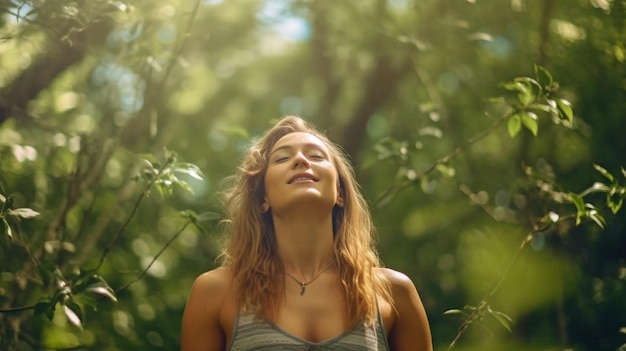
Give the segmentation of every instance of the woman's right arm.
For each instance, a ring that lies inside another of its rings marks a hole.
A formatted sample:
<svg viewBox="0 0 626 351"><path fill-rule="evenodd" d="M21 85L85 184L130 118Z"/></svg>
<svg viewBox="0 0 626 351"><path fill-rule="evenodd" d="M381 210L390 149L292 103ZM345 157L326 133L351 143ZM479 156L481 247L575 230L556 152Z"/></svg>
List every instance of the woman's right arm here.
<svg viewBox="0 0 626 351"><path fill-rule="evenodd" d="M225 350L225 338L224 333L220 324L220 311L225 294L227 284L223 273L223 267L218 269L204 273L197 278L192 287L185 309L182 321L181 340L181 351L217 351Z"/></svg>

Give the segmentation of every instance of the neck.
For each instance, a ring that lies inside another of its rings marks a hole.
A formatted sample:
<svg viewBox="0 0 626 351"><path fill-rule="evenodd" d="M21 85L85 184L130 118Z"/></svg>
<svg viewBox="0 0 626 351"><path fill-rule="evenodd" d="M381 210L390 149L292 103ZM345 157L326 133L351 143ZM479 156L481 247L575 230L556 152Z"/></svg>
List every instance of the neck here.
<svg viewBox="0 0 626 351"><path fill-rule="evenodd" d="M321 218L312 218L306 215L298 216L294 216L291 214L288 216L281 216L273 215L274 227L277 243L278 253L286 271L304 281L307 281L324 269L328 268L329 264L334 261L335 257L334 248L334 240L332 226L332 215Z"/></svg>

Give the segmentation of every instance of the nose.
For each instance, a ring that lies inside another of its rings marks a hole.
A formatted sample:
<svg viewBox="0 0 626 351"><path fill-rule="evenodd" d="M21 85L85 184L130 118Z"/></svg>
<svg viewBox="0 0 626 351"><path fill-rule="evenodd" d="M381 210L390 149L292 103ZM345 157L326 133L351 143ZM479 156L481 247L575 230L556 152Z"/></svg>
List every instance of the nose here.
<svg viewBox="0 0 626 351"><path fill-rule="evenodd" d="M293 169L301 167L310 168L310 163L308 159L306 158L302 152L298 152L294 158L293 165Z"/></svg>

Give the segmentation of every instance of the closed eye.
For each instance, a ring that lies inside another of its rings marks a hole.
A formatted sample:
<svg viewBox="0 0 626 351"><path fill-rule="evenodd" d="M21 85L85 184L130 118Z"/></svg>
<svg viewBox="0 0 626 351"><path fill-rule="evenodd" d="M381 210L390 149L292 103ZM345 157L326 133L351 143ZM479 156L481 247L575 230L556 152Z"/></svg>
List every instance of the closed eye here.
<svg viewBox="0 0 626 351"><path fill-rule="evenodd" d="M312 158L310 159L319 160L325 160L325 157L323 155L319 154L314 154L308 157Z"/></svg>

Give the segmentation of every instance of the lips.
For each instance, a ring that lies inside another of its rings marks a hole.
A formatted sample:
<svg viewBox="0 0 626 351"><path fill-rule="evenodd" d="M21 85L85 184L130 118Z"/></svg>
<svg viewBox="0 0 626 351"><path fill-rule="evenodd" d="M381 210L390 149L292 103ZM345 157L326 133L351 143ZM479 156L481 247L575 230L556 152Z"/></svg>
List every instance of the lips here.
<svg viewBox="0 0 626 351"><path fill-rule="evenodd" d="M302 181L312 181L316 182L319 180L311 174L307 173L300 173L295 175L288 180L288 184L291 184L295 182Z"/></svg>

